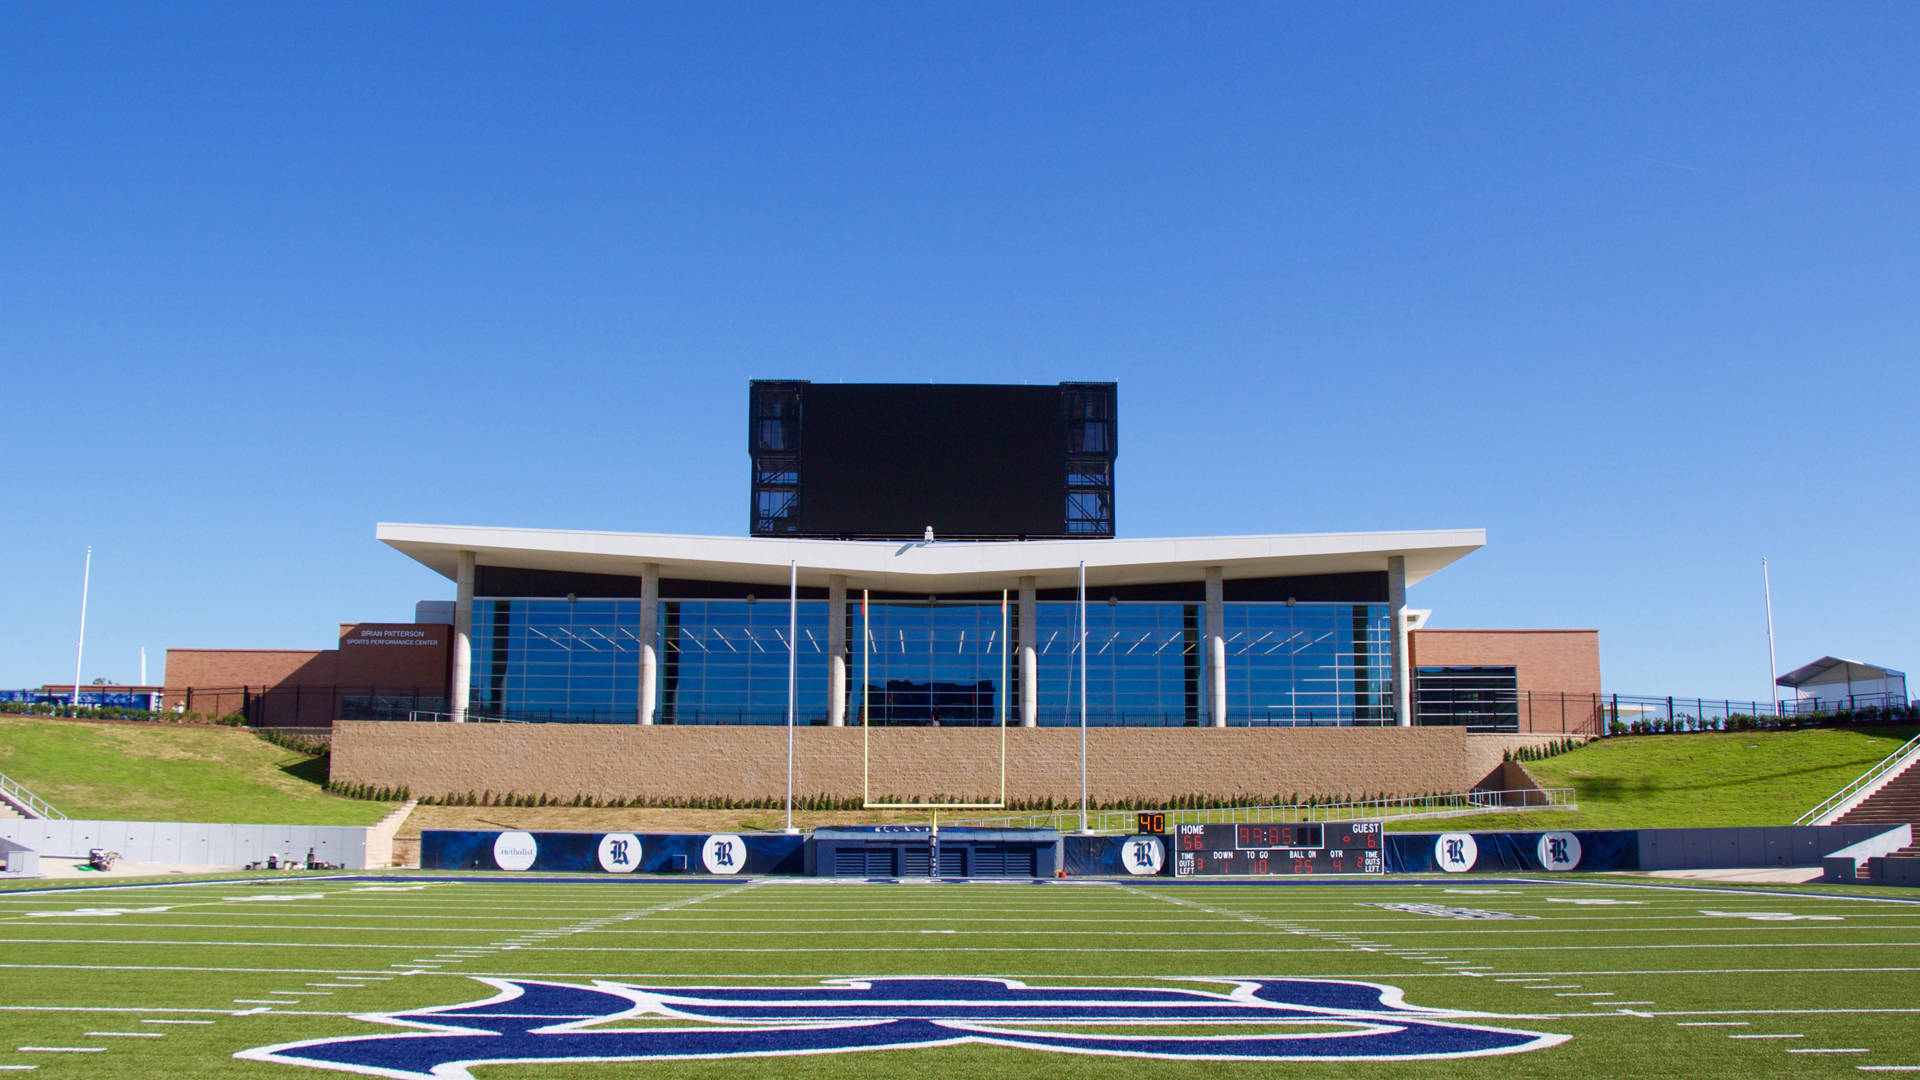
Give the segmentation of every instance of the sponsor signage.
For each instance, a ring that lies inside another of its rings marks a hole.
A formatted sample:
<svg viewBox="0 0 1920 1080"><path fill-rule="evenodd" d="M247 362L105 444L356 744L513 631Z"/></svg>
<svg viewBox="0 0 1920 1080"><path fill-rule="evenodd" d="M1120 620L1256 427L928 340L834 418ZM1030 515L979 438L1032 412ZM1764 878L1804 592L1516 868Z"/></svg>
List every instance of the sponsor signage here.
<svg viewBox="0 0 1920 1080"><path fill-rule="evenodd" d="M538 855L538 845L532 834L522 831L501 832L494 840L492 851L495 864L503 871L525 871L532 867Z"/></svg>

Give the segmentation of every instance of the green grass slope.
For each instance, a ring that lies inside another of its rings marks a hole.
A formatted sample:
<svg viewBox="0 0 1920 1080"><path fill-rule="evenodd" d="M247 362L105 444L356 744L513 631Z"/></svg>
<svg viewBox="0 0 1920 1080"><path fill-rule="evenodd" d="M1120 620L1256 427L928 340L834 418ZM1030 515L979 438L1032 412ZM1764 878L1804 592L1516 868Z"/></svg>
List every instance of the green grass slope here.
<svg viewBox="0 0 1920 1080"><path fill-rule="evenodd" d="M265 743L249 731L235 728L94 722L0 714L0 770L71 818L97 819L365 826L376 822L393 804L344 799L324 792L325 761Z"/></svg>
<svg viewBox="0 0 1920 1080"><path fill-rule="evenodd" d="M1912 726L1611 737L1525 767L1546 787L1573 787L1578 811L1541 811L1398 822L1390 827L1404 831L1481 828L1490 829L1652 828L1789 824L1890 754L1916 732Z"/></svg>

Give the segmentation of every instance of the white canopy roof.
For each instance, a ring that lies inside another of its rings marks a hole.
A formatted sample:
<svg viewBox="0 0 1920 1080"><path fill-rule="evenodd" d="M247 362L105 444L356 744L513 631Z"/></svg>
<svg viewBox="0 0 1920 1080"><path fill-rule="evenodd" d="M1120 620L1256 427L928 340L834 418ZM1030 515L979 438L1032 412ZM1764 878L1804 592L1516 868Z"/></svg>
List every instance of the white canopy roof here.
<svg viewBox="0 0 1920 1080"><path fill-rule="evenodd" d="M1869 682L1889 677L1905 679L1902 672L1854 660L1827 656L1778 677L1775 684L1783 687L1796 688L1804 685L1847 682Z"/></svg>
<svg viewBox="0 0 1920 1080"><path fill-rule="evenodd" d="M413 524L380 523L377 538L451 580L457 573L458 551L472 550L479 565L601 574L638 576L641 563L658 563L662 577L785 586L790 561L797 563L801 585L825 586L830 575L846 575L850 587L929 593L979 591L1010 587L1018 576L1034 575L1040 588L1072 587L1084 559L1090 587L1201 580L1207 567L1220 565L1227 580L1384 571L1390 556L1405 557L1407 583L1415 583L1484 545L1484 529L1144 539L916 542L730 537Z"/></svg>

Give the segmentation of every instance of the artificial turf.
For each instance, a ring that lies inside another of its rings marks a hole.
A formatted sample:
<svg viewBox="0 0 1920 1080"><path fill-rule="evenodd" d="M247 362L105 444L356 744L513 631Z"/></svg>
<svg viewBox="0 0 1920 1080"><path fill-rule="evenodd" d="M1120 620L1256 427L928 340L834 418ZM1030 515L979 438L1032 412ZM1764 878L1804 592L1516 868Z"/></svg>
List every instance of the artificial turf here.
<svg viewBox="0 0 1920 1080"><path fill-rule="evenodd" d="M874 1051L691 1060L475 1065L475 1077L922 1077L926 1076L1269 1077L1278 1069L1324 1077L1864 1076L1859 1067L1920 1069L1920 894L1912 890L1707 888L1603 878L1316 881L1310 884L1026 883L915 884L581 879L517 883L486 877L307 877L0 893L0 1066L30 1066L42 1077L320 1076L311 1066L235 1058L234 1054L299 1040L405 1032L358 1017L476 1001L496 991L480 977L668 987L817 987L822 979L931 976L1012 978L1039 987L1231 989L1231 979L1347 979L1399 988L1409 1005L1448 1010L1460 1022L1566 1037L1559 1045L1498 1056L1443 1060L1266 1062L1163 1060L975 1044ZM1159 1015L1125 1025L1019 1024L1025 1032L1222 1035L1283 1030L1278 1024L1185 1023ZM641 1015L600 1025L602 1030L707 1029L712 1023Z"/></svg>

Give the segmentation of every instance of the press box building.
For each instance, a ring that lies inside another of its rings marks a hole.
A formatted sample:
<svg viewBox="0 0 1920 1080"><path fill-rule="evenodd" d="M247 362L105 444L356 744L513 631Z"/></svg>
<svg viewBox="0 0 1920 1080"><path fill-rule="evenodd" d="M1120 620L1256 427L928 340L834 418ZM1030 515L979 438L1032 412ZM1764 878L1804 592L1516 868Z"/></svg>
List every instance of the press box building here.
<svg viewBox="0 0 1920 1080"><path fill-rule="evenodd" d="M1010 386L840 385L761 381L751 385L748 444L752 473L749 535L726 537L381 523L377 538L456 583L448 696L455 718L651 724L785 724L790 660L796 665L796 722L803 725L1066 725L1086 720L1092 726L1409 725L1418 719L1407 588L1484 545L1482 529L1140 539L1116 537L1117 388L1111 383ZM1437 640L1431 683L1512 691L1533 642L1517 637L1472 664L1447 664ZM1082 574L1087 607L1085 656L1079 644ZM1589 681L1598 692L1597 649Z"/></svg>

